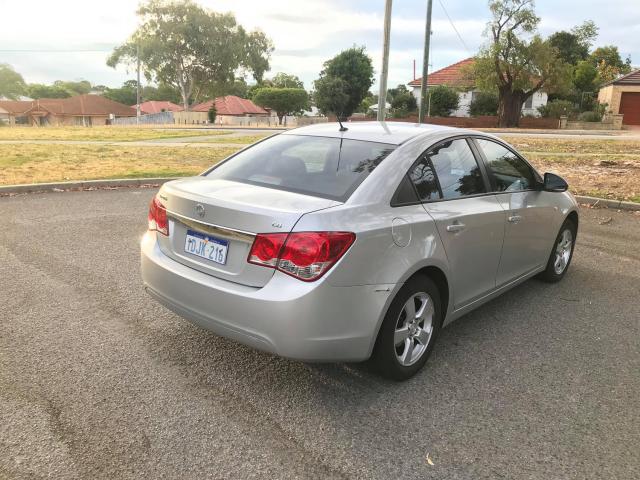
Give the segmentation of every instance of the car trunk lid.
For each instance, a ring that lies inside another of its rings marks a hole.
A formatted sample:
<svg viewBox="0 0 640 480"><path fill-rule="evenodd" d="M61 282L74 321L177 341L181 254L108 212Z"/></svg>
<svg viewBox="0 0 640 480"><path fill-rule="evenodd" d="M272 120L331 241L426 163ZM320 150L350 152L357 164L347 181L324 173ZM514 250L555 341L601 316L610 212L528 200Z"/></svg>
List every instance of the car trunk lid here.
<svg viewBox="0 0 640 480"><path fill-rule="evenodd" d="M256 233L290 232L300 217L307 213L339 205L337 201L259 186L225 180L216 180L203 177L194 177L170 182L164 185L159 193L160 199L167 209L170 236L166 237L159 235L159 244L162 252L176 261L213 276L245 285L259 287L264 286L273 275L274 270L247 263L247 257ZM218 257L224 263L217 263L209 258L217 258L210 252L205 259L186 249L194 239L202 247L200 240L213 245L226 245L226 259L223 254Z"/></svg>

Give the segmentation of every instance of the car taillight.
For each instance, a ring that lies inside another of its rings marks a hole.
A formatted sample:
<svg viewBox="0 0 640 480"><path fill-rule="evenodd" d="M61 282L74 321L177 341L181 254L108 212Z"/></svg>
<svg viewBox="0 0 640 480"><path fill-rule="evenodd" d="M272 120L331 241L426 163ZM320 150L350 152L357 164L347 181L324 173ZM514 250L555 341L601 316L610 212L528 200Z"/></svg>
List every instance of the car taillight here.
<svg viewBox="0 0 640 480"><path fill-rule="evenodd" d="M355 234L350 232L297 232L289 234L257 234L248 257L248 262L276 269L304 281L313 281L318 279L336 263L345 253L355 240Z"/></svg>
<svg viewBox="0 0 640 480"><path fill-rule="evenodd" d="M157 196L154 196L149 207L148 220L149 230L156 231L166 236L169 236L169 227L167 217L167 213L165 208L160 201Z"/></svg>

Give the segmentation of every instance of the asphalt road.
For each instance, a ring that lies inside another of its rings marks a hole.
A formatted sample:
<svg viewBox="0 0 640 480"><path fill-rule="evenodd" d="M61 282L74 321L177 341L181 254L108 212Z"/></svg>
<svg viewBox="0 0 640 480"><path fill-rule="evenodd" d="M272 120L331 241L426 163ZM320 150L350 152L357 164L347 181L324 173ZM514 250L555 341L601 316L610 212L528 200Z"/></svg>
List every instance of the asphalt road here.
<svg viewBox="0 0 640 480"><path fill-rule="evenodd" d="M472 479L493 478L562 479L640 479L640 215L583 209L577 251L569 275L557 286L531 280L445 328L426 369L410 381L399 384L381 380L361 365L311 365L284 360L232 343L192 326L159 306L143 292L139 275L138 241L144 230L151 190L126 189L114 191L51 193L0 199L0 478L165 478L283 478Z"/></svg>

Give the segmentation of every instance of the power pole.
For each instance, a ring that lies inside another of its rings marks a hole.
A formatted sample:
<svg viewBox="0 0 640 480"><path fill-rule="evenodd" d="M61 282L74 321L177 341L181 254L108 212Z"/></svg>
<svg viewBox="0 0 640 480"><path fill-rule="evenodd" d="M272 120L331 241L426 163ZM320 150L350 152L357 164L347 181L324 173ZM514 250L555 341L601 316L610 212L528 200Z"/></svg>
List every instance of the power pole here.
<svg viewBox="0 0 640 480"><path fill-rule="evenodd" d="M383 54L382 69L380 78L378 108L377 121L385 121L386 96L387 90L388 65L389 59L390 34L392 7L392 0L386 0L384 24L384 33Z"/></svg>
<svg viewBox="0 0 640 480"><path fill-rule="evenodd" d="M424 123L425 116L427 112L427 89L428 77L429 57L431 30L432 4L432 0L428 0L425 35L425 41L423 57L423 68L421 84L421 89L419 109L419 115L418 117L419 123Z"/></svg>
<svg viewBox="0 0 640 480"><path fill-rule="evenodd" d="M136 94L137 98L136 107L136 124L139 125L140 121L141 110L140 105L141 101L140 88L140 72L141 68L140 59L140 47L138 43L137 48L137 81Z"/></svg>

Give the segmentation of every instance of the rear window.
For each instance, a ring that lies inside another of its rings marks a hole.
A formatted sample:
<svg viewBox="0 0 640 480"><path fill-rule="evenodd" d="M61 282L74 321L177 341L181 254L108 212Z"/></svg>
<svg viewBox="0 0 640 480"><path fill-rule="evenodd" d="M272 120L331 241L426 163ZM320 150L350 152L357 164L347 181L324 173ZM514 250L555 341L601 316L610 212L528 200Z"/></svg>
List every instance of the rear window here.
<svg viewBox="0 0 640 480"><path fill-rule="evenodd" d="M229 180L326 198L345 202L360 184L394 149L394 145L336 138L295 135L278 135L255 145L216 167L206 175L210 178Z"/></svg>

